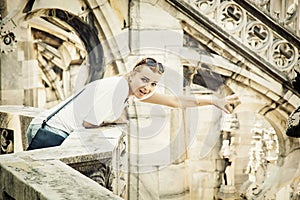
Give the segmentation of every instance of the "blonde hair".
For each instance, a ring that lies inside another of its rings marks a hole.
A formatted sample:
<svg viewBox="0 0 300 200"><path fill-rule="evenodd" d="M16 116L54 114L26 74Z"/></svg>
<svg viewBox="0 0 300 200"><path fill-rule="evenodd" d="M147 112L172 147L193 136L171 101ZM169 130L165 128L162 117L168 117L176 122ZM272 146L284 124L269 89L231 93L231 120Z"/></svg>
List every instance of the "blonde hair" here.
<svg viewBox="0 0 300 200"><path fill-rule="evenodd" d="M143 59L134 66L133 71L137 71L140 72L142 67L145 66L149 67L154 73L156 73L163 74L164 72L164 66L160 63L155 60L156 59L150 58L148 57Z"/></svg>

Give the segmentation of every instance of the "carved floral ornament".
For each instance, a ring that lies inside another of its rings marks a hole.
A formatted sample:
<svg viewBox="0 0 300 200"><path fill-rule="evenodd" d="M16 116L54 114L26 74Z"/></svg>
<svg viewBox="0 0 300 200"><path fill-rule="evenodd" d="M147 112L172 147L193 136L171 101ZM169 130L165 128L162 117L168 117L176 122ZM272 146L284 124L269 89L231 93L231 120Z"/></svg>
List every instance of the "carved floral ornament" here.
<svg viewBox="0 0 300 200"><path fill-rule="evenodd" d="M284 71L288 73L296 66L299 55L298 54L298 49L294 46L261 22L233 1L207 0L189 0L193 7L206 16L218 26L229 33L237 40L242 42L245 46L250 48L254 52L281 71ZM262 1L256 1L255 3L261 6L264 6L270 2L266 0Z"/></svg>

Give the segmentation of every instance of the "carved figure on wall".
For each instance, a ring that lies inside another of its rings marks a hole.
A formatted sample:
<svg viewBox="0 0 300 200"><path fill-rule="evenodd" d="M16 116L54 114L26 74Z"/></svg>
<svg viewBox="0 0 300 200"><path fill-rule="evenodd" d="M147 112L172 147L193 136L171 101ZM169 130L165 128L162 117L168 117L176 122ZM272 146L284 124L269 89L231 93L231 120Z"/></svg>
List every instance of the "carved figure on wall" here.
<svg viewBox="0 0 300 200"><path fill-rule="evenodd" d="M247 199L256 197L265 195L267 191L265 185L274 184L275 178L274 173L277 173L277 169L278 167L277 163L279 151L278 139L275 131L272 127L268 128L264 128L261 123L256 123L254 128L250 131L253 133L251 144L252 146L249 151L249 161L245 171L248 175L248 182L242 186L249 189L244 189ZM271 200L276 193L272 192L267 195Z"/></svg>
<svg viewBox="0 0 300 200"><path fill-rule="evenodd" d="M256 172L255 166L256 160L254 148L251 148L249 152L249 161L247 166L246 169L245 173L248 174L248 180L252 182L255 182L255 170Z"/></svg>
<svg viewBox="0 0 300 200"><path fill-rule="evenodd" d="M290 23L296 18L298 10L298 5L297 3L293 3L290 5L289 6L286 11L286 14L285 23L288 24Z"/></svg>
<svg viewBox="0 0 300 200"><path fill-rule="evenodd" d="M230 194L234 195L236 191L235 186L234 166L235 155L234 138L235 137L232 137L230 132L223 132L223 136L224 140L223 140L221 149L219 154L224 160L224 170L221 188L220 189L220 196L222 196L222 194Z"/></svg>
<svg viewBox="0 0 300 200"><path fill-rule="evenodd" d="M5 129L2 129L1 134L1 150L0 154L6 154L13 153L14 149L13 138L13 133L12 133Z"/></svg>
<svg viewBox="0 0 300 200"><path fill-rule="evenodd" d="M269 128L271 129L266 130L268 134L264 134L264 139L266 154L266 159L270 162L275 162L278 158L279 151L278 146L278 140L275 132L273 128Z"/></svg>
<svg viewBox="0 0 300 200"><path fill-rule="evenodd" d="M222 183L220 187L219 194L219 198L228 198L228 195L234 198L236 194L235 181L235 155L236 155L234 142L235 138L232 132L239 129L239 121L236 113L232 113L234 114L227 114L223 116L223 121L221 129L222 133L222 146L219 153L220 157L223 158L224 162L224 169L222 179Z"/></svg>
<svg viewBox="0 0 300 200"><path fill-rule="evenodd" d="M228 170L228 166L229 167L231 166L230 155L231 154L229 144L229 140L223 140L223 142L220 153L221 157L223 157L225 162L225 168L224 172L225 171L223 175L223 180L222 184L227 185L229 185L228 182L232 182L227 180L230 179L231 173L230 175L230 170Z"/></svg>
<svg viewBox="0 0 300 200"><path fill-rule="evenodd" d="M256 124L254 129L253 127L252 132L254 132L253 140L251 142L252 147L250 148L249 155L249 161L246 169L246 173L247 173L249 177L248 180L252 182L254 185L258 185L262 183L264 178L265 174L264 172L266 167L266 163L264 151L264 146L265 146L262 139L263 137L263 129L260 129L261 124Z"/></svg>

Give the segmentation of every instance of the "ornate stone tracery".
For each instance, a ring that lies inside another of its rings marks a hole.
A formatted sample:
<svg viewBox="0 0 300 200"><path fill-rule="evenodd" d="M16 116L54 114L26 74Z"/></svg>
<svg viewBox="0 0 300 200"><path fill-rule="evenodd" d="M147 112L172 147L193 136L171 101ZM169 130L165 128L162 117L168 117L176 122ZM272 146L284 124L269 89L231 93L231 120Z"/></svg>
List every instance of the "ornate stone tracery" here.
<svg viewBox="0 0 300 200"><path fill-rule="evenodd" d="M229 2L225 2L221 4L219 8L219 12L217 15L217 23L223 27L226 31L234 33L240 32L245 23L245 12L237 5L233 3Z"/></svg>
<svg viewBox="0 0 300 200"><path fill-rule="evenodd" d="M278 40L279 41L275 41L272 45L272 50L269 52L273 54L269 57L271 58L273 63L277 66L283 71L286 71L291 69L297 62L298 55L297 51L298 52L296 48L286 41Z"/></svg>
<svg viewBox="0 0 300 200"><path fill-rule="evenodd" d="M267 27L263 24L256 21L255 21L248 23L246 27L246 30L245 35L246 33L245 40L246 40L248 45L252 50L260 52L266 51L266 50L270 44L270 43L272 39L272 33L269 29L268 27Z"/></svg>
<svg viewBox="0 0 300 200"><path fill-rule="evenodd" d="M206 16L215 24L228 32L237 40L242 42L246 46L250 48L254 53L258 53L264 60L274 66L278 70L288 74L295 69L299 55L298 49L292 44L288 42L280 35L273 30L269 29L266 25L250 13L245 10L239 5L232 1L221 1L217 0L213 1L206 1L193 1L192 4L195 9ZM255 1L254 3L260 6L268 7L270 2L268 1ZM291 5L287 12L292 13L288 16L294 16L294 11L297 10L297 5Z"/></svg>

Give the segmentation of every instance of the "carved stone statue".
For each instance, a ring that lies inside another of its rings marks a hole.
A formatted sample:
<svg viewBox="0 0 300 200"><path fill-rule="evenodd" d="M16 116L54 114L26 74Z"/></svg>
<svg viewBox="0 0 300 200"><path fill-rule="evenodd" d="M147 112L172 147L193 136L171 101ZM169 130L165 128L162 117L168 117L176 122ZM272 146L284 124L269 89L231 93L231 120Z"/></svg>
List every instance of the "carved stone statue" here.
<svg viewBox="0 0 300 200"><path fill-rule="evenodd" d="M234 164L235 156L235 148L233 144L234 140L234 137L230 137L229 133L227 132L223 132L223 135L227 135L225 136L228 138L223 140L221 149L219 153L220 155L224 160L225 164L223 176L222 183L220 190L221 195L224 194L230 194L234 195L236 191L235 184Z"/></svg>

